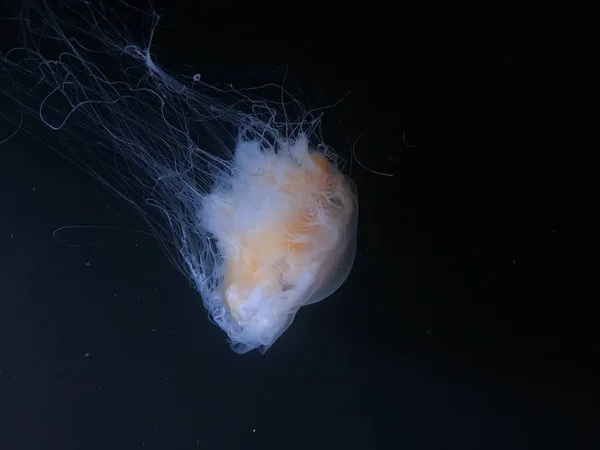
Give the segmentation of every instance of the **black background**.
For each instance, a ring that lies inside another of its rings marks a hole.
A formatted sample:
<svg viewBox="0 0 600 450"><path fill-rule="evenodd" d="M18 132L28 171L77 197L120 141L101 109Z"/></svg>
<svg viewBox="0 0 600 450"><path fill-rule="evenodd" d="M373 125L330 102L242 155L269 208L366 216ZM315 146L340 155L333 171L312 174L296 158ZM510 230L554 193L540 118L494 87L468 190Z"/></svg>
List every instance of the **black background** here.
<svg viewBox="0 0 600 450"><path fill-rule="evenodd" d="M353 163L351 176L358 185L360 203L359 240L355 266L347 282L328 300L301 310L292 326L266 354L235 355L226 346L223 334L209 322L196 293L170 264L153 238L133 231L94 227L62 231L59 239L85 247L69 248L52 239L53 230L66 225L93 225L144 230L143 222L95 181L24 132L2 146L0 176L0 449L269 449L274 448L491 449L598 449L597 328L595 310L597 265L593 232L598 200L594 147L586 142L590 122L579 103L587 88L585 75L573 69L579 61L564 37L539 14L533 19L505 8L460 11L431 5L416 8L391 6L279 5L261 7L224 2L191 6L157 3L167 26L157 33L155 54L164 65L192 64L201 68L207 82L240 81L268 65L288 68L310 98L333 102L352 92L325 120L326 134L345 157L351 155L341 122L352 142L367 129L355 148L361 164L394 177L379 176Z"/></svg>

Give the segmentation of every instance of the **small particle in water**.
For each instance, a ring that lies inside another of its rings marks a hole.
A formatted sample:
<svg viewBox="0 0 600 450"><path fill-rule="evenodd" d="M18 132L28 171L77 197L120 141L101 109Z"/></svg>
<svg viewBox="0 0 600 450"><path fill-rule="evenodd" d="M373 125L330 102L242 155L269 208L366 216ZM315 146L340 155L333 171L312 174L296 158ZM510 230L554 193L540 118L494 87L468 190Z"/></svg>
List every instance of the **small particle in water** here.
<svg viewBox="0 0 600 450"><path fill-rule="evenodd" d="M90 266L90 262L86 262L86 266Z"/></svg>
<svg viewBox="0 0 600 450"><path fill-rule="evenodd" d="M90 353L88 352L89 353L85 353L84 357L86 358L89 357Z"/></svg>
<svg viewBox="0 0 600 450"><path fill-rule="evenodd" d="M252 432L255 433L256 431L256 429L253 429Z"/></svg>
<svg viewBox="0 0 600 450"><path fill-rule="evenodd" d="M13 239L14 238L14 234L12 233L10 233L10 239Z"/></svg>

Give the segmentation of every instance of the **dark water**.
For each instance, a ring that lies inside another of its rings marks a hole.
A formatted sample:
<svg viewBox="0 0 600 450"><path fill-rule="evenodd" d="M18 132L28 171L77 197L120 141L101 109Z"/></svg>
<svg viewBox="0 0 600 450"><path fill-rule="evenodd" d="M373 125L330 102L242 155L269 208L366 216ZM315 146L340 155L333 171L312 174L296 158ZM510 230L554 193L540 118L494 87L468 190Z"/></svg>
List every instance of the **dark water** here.
<svg viewBox="0 0 600 450"><path fill-rule="evenodd" d="M510 21L478 11L448 12L440 8L396 11L390 7L325 11L298 4L264 11L222 2L195 9L182 3L161 7L169 26L159 32L157 51L166 65L200 64L208 81L253 81L254 69L287 65L309 98L332 102L352 92L325 120L325 133L343 154L349 150L340 122L352 141L368 129L356 148L356 156L366 166L394 177L378 176L354 163L351 171L360 193L359 244L354 269L344 286L328 300L301 310L292 326L266 354L236 355L228 350L221 331L210 323L196 293L171 265L151 236L108 227L65 230L56 237L78 247L69 249L51 237L55 229L69 225L94 225L144 230L144 223L125 205L34 137L21 132L1 148L0 180L0 449L348 449L598 449L597 322L592 312L598 297L593 231L598 201L597 166L579 128L583 120L569 89L580 89L554 61L564 46L542 22Z"/></svg>

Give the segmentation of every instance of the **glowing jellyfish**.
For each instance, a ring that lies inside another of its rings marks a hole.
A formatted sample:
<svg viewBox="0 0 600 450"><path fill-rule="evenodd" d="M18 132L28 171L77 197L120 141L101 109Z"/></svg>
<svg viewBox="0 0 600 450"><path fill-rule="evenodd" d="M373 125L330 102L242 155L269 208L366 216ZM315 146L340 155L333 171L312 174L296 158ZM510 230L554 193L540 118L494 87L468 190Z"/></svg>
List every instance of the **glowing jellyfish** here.
<svg viewBox="0 0 600 450"><path fill-rule="evenodd" d="M199 292L211 318L227 333L233 351L241 353L257 348L265 352L288 327L300 307L327 298L346 280L354 261L358 207L355 185L340 171L341 159L321 141L319 116L315 110L306 110L279 85L280 102L274 103L255 97L261 89L237 90L204 84L198 74L186 77L170 74L156 63L149 50L159 17L152 13L149 40L143 45L136 44L114 10L86 2L66 3L56 12L44 1L26 2L18 15L24 45L1 56L2 94L19 108L19 125L27 124L27 117L37 116L42 123L66 137L60 151L142 212L178 268L187 276ZM43 42L53 44L52 57L42 50Z"/></svg>

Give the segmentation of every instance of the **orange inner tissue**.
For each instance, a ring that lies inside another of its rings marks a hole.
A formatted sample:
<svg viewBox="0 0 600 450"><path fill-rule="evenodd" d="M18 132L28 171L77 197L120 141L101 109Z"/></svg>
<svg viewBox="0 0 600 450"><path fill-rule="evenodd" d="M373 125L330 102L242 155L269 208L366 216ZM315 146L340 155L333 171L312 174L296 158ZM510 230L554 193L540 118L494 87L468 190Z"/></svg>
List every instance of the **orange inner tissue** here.
<svg viewBox="0 0 600 450"><path fill-rule="evenodd" d="M226 258L225 272L223 285L224 303L236 320L240 320L239 308L258 287L263 295L277 301L277 296L295 283L306 262L310 259L310 253L315 251L319 241L318 236L321 229L316 219L319 207L323 204L329 180L328 162L318 153L309 154L309 164L291 166L281 174L280 180L272 173L267 175L270 183L274 184L280 193L289 197L292 207L274 221L265 224L259 229L249 230L236 247Z"/></svg>

